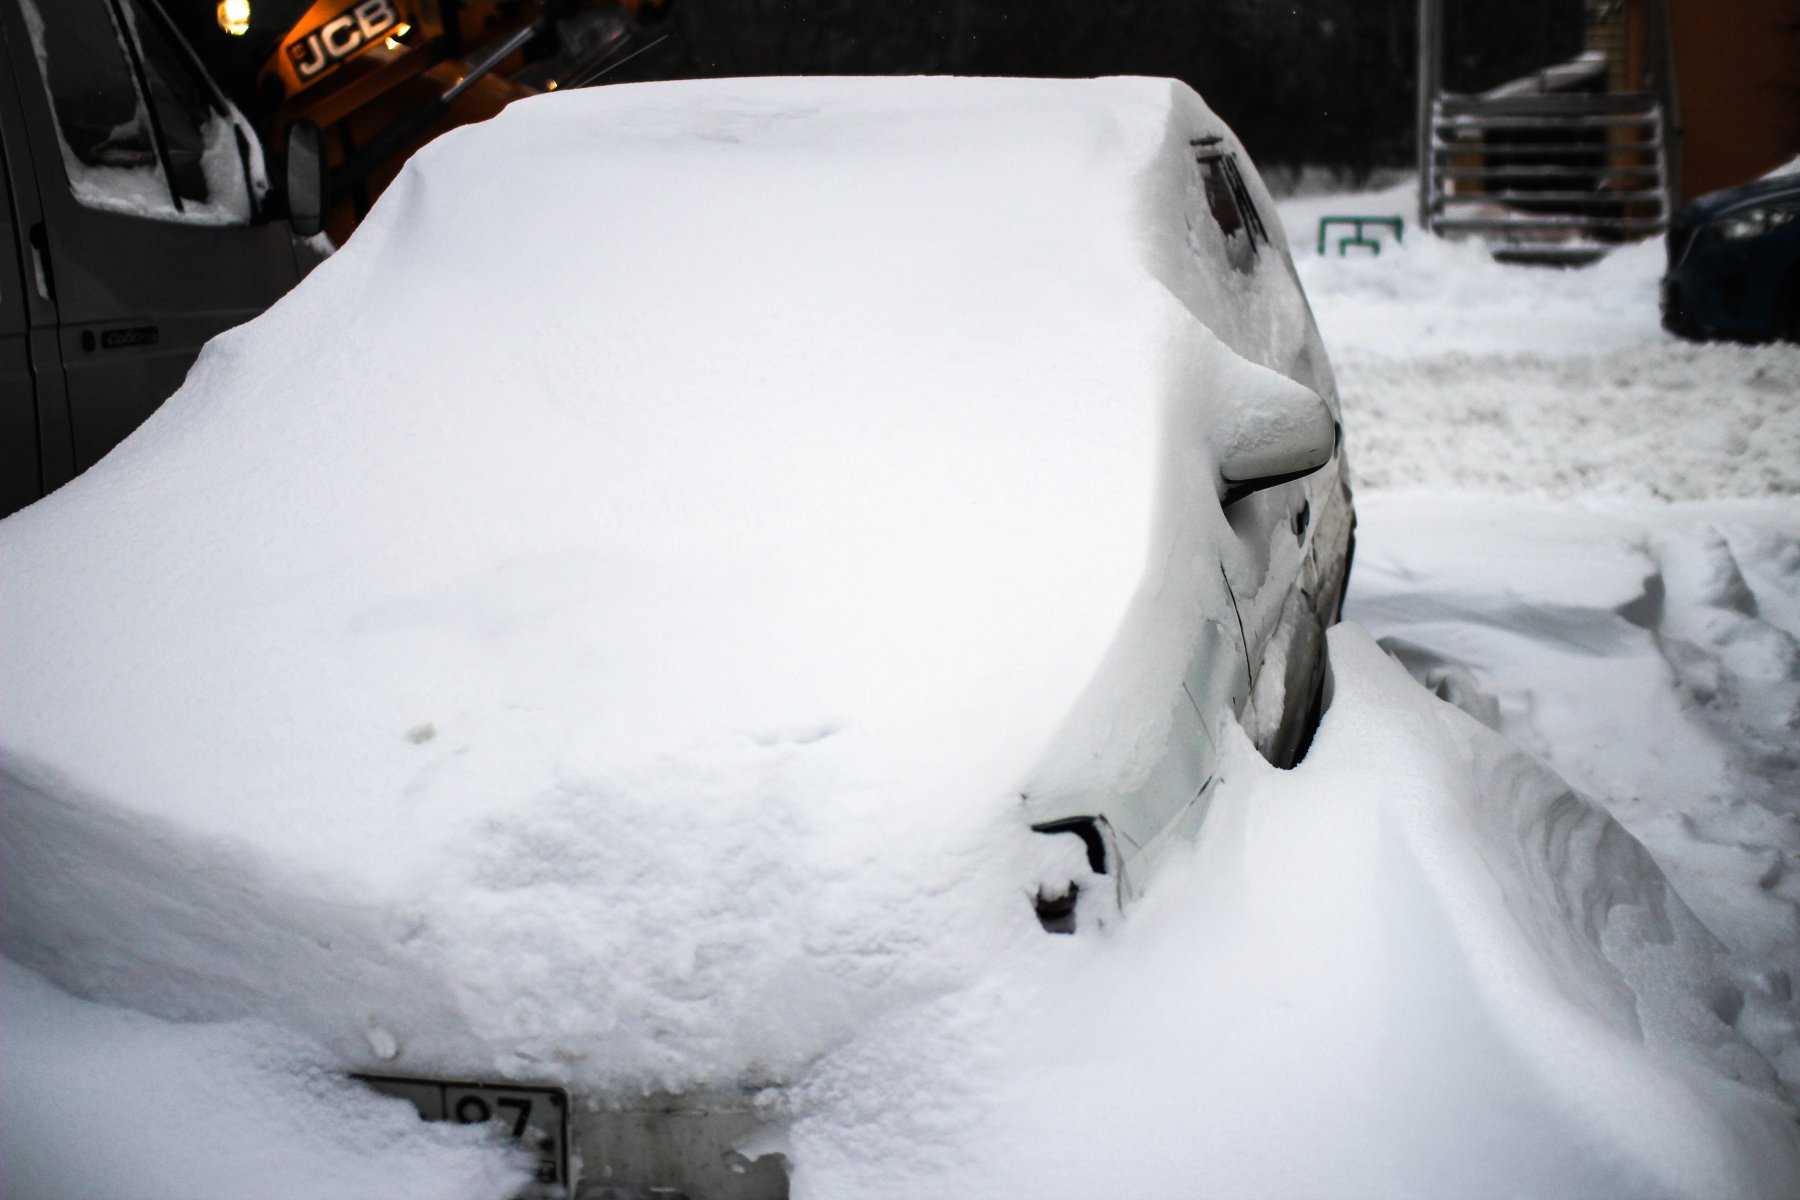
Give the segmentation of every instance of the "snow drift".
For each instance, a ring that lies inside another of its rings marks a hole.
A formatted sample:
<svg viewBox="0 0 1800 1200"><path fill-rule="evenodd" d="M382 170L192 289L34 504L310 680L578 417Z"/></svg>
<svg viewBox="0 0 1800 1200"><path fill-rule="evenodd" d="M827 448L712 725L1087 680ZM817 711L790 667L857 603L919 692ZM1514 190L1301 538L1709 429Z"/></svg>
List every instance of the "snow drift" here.
<svg viewBox="0 0 1800 1200"><path fill-rule="evenodd" d="M824 1073L825 1080L905 1080L911 1095L952 1097L952 1111L985 1117L975 1130L934 1128L928 1115L905 1125L886 1112L854 1125L847 1103L802 1133L798 1161L830 1164L816 1195L912 1195L948 1161L973 1191L1002 1196L1785 1196L1800 1173L1800 1147L1790 1109L1775 1098L1769 1067L1719 1016L1735 1003L1717 942L1689 912L1644 849L1611 818L1500 736L1420 688L1357 627L1346 623L1329 635L1335 697L1307 760L1292 772L1275 771L1240 737L1199 842L1108 938L1059 941L1025 961L1026 974L989 973L999 998L949 1000L918 1026L870 1036ZM882 1158L872 1170L853 1148L888 1141L910 1139L919 1164ZM961 1028L971 1010L984 1018L973 1036Z"/></svg>
<svg viewBox="0 0 1800 1200"><path fill-rule="evenodd" d="M1363 506L1374 549L1363 555L1352 611L1425 683L1542 759L1614 813L1650 849L1684 899L1731 951L1733 987L1742 997L1721 1010L1777 1067L1790 1092L1800 1088L1800 1012L1792 985L1800 966L1800 880L1791 869L1800 841L1800 518L1790 503L1716 503L1649 512L1622 504L1546 507L1528 500L1399 493Z"/></svg>
<svg viewBox="0 0 1800 1200"><path fill-rule="evenodd" d="M371 1094L320 1063L316 1048L279 1026L258 1022L175 1024L135 1012L74 1000L17 965L0 959L0 998L5 1015L0 1042L0 1190L15 1200L49 1200L71 1196L174 1200L252 1195L269 1200L383 1196L403 1200L485 1200L506 1195L529 1177L528 1170L501 1153L494 1130L419 1122L409 1104Z"/></svg>

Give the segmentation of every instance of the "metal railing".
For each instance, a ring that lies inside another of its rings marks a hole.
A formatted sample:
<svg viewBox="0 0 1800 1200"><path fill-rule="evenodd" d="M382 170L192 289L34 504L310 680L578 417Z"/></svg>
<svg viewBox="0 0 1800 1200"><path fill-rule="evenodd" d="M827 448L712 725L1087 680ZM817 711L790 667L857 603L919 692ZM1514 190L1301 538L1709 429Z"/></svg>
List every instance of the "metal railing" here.
<svg viewBox="0 0 1800 1200"><path fill-rule="evenodd" d="M1652 234L1666 228L1670 214L1676 137L1665 0L1595 0L1588 4L1583 54L1477 95L1446 93L1442 87L1443 0L1420 0L1420 222L1430 231L1449 234L1477 234L1512 243L1603 242Z"/></svg>

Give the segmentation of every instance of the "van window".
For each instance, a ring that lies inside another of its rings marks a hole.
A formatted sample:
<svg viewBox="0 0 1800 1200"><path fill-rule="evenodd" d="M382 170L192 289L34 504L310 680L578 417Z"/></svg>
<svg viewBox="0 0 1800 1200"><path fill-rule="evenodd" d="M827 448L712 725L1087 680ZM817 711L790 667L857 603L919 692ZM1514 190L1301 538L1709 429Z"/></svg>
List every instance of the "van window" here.
<svg viewBox="0 0 1800 1200"><path fill-rule="evenodd" d="M166 151L173 190L186 212L213 211L221 217L247 222L251 216L248 190L233 122L217 107L210 88L198 75L182 50L171 41L163 25L143 8L140 0L117 0L137 41L151 110Z"/></svg>
<svg viewBox="0 0 1800 1200"><path fill-rule="evenodd" d="M245 223L250 218L250 200L232 122L211 102L205 88L159 26L134 0L123 0L117 8L110 0L22 0L21 6L54 119L62 159L74 198L84 206L154 219L210 224Z"/></svg>

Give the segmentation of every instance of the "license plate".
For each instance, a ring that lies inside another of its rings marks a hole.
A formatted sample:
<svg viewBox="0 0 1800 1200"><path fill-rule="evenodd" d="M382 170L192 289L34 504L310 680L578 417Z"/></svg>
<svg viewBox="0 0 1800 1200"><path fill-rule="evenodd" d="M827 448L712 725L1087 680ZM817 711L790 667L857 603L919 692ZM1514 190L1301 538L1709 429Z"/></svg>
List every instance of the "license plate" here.
<svg viewBox="0 0 1800 1200"><path fill-rule="evenodd" d="M411 1101L423 1119L472 1124L498 1123L537 1158L536 1178L539 1183L566 1188L568 1183L568 1094L559 1088L457 1082L359 1074L352 1076L380 1093Z"/></svg>

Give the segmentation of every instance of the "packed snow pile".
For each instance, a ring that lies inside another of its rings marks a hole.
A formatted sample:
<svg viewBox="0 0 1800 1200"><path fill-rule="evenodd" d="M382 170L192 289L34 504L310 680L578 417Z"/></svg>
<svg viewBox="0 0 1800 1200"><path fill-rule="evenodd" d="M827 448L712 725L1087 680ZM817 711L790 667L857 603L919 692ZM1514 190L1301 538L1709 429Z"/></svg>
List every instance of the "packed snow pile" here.
<svg viewBox="0 0 1800 1200"><path fill-rule="evenodd" d="M529 1177L525 1167L509 1161L491 1129L420 1122L410 1104L372 1094L322 1063L317 1050L289 1030L267 1022L177 1023L74 999L14 963L0 959L0 1065L0 1190L16 1200L44 1197L143 1198L256 1196L261 1200L312 1200L317 1197L383 1196L404 1200L487 1200L506 1195Z"/></svg>
<svg viewBox="0 0 1800 1200"><path fill-rule="evenodd" d="M1075 852L1020 827L1016 791L1095 673L1171 521L1156 464L1178 402L1277 315L1178 284L1186 238L1144 236L1205 108L1165 82L865 81L631 87L527 101L418 155L353 240L268 315L212 343L181 393L86 477L0 525L0 663L27 686L0 690L0 932L9 1038L0 1119L12 1193L105 1190L120 1159L154 1151L162 1195L235 1195L237 1172L188 1161L236 1130L263 1194L340 1194L504 1194L513 1166L501 1148L413 1125L331 1081L346 1068L565 1081L585 1091L768 1082L800 1196L1144 1194L1787 1195L1800 1172L1800 1141L1777 1075L1780 979L1747 980L1734 894L1684 897L1628 827L1397 667L1354 627L1331 635L1336 698L1306 764L1281 774L1239 743L1200 839L1121 920L1069 939L1045 936L1031 914L1031 883ZM1792 677L1758 673L1743 597L1707 583L1708 602L1657 612L1608 565L1597 588L1672 674L1641 677L1646 703L1712 689L1748 713ZM1438 632L1380 608L1368 618L1430 686L1506 728L1518 695ZM1400 325L1353 329L1364 284L1349 265L1317 294L1326 335L1377 342L1351 363L1407 360L1391 329L1432 331L1433 293L1385 275ZM123 1073L178 1061L172 1093L210 1100L92 1142ZM1361 555L1404 580L1406 527L1378 503ZM1471 357L1532 364L1523 302ZM1536 277L1515 290L1544 313L1592 307ZM1533 751L1593 785L1549 718ZM1800 607L1800 578L1778 572L1757 613ZM1502 605L1515 635L1561 637L1554 597L1545 623ZM1672 542L1661 593L1710 566ZM1405 452L1374 451L1372 478L1401 483ZM1638 277L1619 265L1603 290L1621 314ZM68 1119L21 1117L40 1092Z"/></svg>
<svg viewBox="0 0 1800 1200"><path fill-rule="evenodd" d="M1800 514L1792 503L1688 506L1652 512L1618 504L1577 509L1518 500L1401 493L1364 501L1360 513L1367 534L1352 610L1422 681L1535 754L1612 811L1655 855L1680 893L1731 952L1733 999L1720 1011L1774 1063L1791 1092L1800 1094L1800 1016L1793 985L1800 968L1800 607Z"/></svg>
<svg viewBox="0 0 1800 1200"><path fill-rule="evenodd" d="M838 1102L799 1137L798 1159L821 1195L920 1196L946 1161L972 1193L1007 1196L1784 1196L1800 1173L1792 1111L1775 1099L1770 1067L1728 1025L1739 1001L1718 943L1679 899L1647 852L1619 824L1509 742L1419 687L1355 625L1331 632L1334 699L1307 760L1290 773L1274 770L1240 739L1196 848L1109 937L1054 942L1015 960L991 998L948 997L930 1019L867 1037L831 1062L821 1078L846 1091L878 1080L924 1097L947 1097L961 1129L945 1113L912 1113L912 1123ZM860 1147L905 1141L913 1153L872 1170Z"/></svg>
<svg viewBox="0 0 1800 1200"><path fill-rule="evenodd" d="M1729 989L1716 1012L1776 1067L1789 1105L1800 1090L1800 883L1792 866L1800 857L1800 491L1800 348L1692 343L1666 336L1657 325L1656 291L1664 250L1657 240L1623 248L1591 270L1561 271L1501 266L1475 246L1415 237L1376 258L1321 257L1308 240L1325 212L1411 213L1416 199L1406 186L1383 193L1302 199L1282 205L1300 270L1339 370L1359 503L1359 555L1347 608L1423 683L1508 737L1604 806L1639 839L1725 949Z"/></svg>

